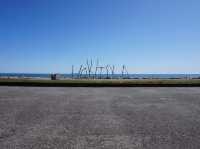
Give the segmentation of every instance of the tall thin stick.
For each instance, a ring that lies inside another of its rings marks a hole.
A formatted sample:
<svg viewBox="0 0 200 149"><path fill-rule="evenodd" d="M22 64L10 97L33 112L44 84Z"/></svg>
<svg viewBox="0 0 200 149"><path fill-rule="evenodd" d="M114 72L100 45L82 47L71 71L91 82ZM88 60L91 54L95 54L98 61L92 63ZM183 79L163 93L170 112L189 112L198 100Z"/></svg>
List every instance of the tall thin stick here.
<svg viewBox="0 0 200 149"><path fill-rule="evenodd" d="M79 78L81 78L82 68L83 66L81 64L78 74Z"/></svg>
<svg viewBox="0 0 200 149"><path fill-rule="evenodd" d="M97 76L97 72L99 64L99 60L97 58L96 64L95 75L95 79Z"/></svg>
<svg viewBox="0 0 200 149"><path fill-rule="evenodd" d="M88 77L89 79L92 72L92 69L93 63L91 59L90 64L87 58L87 63L86 61L88 72Z"/></svg>
<svg viewBox="0 0 200 149"><path fill-rule="evenodd" d="M74 76L74 65L72 65L72 76L71 76L73 80Z"/></svg>

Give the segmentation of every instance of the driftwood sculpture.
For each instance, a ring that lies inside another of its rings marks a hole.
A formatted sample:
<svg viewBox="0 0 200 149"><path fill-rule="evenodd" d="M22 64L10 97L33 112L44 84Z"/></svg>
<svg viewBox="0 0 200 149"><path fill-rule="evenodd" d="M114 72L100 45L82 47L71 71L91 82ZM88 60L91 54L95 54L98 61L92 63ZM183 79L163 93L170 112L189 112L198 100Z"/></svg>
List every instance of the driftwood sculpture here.
<svg viewBox="0 0 200 149"><path fill-rule="evenodd" d="M128 78L128 74L129 75L125 65L123 65L122 68L122 78L126 78L124 77L125 75L127 79Z"/></svg>
<svg viewBox="0 0 200 149"><path fill-rule="evenodd" d="M97 58L95 70L93 74L93 70L92 72L93 68L93 61L87 59L86 63L86 67L83 65L81 65L78 72L78 76L76 77L81 78L82 78L83 74L85 74L84 78L91 78L89 79L93 78L96 79L94 78L101 79L102 77L102 75L105 68L106 77L107 79L114 78L115 71L115 67L114 65L110 66L112 65L106 65L105 67L103 66L99 66L99 61ZM129 75L127 69L125 65L123 65L122 68L121 72L121 76L122 80L124 78L129 78ZM74 67L72 64L72 78L74 78Z"/></svg>
<svg viewBox="0 0 200 149"><path fill-rule="evenodd" d="M87 64L88 78L90 78L92 72L92 68L93 64L92 59L89 64L89 62L88 59L86 63Z"/></svg>

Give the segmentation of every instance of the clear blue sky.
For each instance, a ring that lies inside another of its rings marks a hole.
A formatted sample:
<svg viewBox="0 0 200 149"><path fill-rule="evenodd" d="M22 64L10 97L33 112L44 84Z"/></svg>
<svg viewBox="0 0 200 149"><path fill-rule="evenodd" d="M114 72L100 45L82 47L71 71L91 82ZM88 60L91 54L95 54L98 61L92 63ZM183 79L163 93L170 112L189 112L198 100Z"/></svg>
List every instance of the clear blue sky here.
<svg viewBox="0 0 200 149"><path fill-rule="evenodd" d="M12 72L45 73L56 72L65 73L70 72L72 63L77 68L80 64L84 63L87 58L99 59L102 64L113 64L120 67L120 65L125 64L131 73L200 73L200 0L0 0L0 72Z"/></svg>

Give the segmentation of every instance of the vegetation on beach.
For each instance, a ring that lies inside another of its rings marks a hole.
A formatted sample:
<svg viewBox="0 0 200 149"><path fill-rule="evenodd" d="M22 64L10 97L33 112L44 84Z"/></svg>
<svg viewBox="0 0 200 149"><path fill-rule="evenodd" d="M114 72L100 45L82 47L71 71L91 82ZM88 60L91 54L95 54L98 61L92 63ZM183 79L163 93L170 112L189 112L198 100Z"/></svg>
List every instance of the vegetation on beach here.
<svg viewBox="0 0 200 149"><path fill-rule="evenodd" d="M62 87L166 87L191 87L196 86L200 87L200 79L192 79L188 80L184 79L140 79L136 80L132 79L100 79L96 80L92 79L81 79L71 80L73 79L65 80L40 80L22 79L0 79L0 86L36 86L53 87L57 87L55 86Z"/></svg>

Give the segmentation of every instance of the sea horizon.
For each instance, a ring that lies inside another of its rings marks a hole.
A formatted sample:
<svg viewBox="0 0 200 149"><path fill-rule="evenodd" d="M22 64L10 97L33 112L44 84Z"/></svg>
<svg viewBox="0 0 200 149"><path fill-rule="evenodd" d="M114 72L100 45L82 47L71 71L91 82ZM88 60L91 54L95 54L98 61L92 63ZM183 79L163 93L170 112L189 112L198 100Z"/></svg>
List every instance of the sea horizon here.
<svg viewBox="0 0 200 149"><path fill-rule="evenodd" d="M123 76L132 79L142 79L149 78L168 79L191 78L200 78L200 74L186 73L132 73L130 74L124 74ZM0 77L6 77L10 78L14 77L19 78L50 78L50 75L53 73L0 73ZM123 74L118 73L111 75L113 74L108 74L102 73L104 74L97 74L97 77L101 76L101 78L106 78L107 76L110 77L114 78L118 78L122 77L122 75ZM58 74L64 78L78 78L79 74L78 73L74 73L72 76L72 73L55 73ZM89 75L85 74L82 74L82 77L86 77ZM90 74L91 77L95 75L96 74Z"/></svg>

